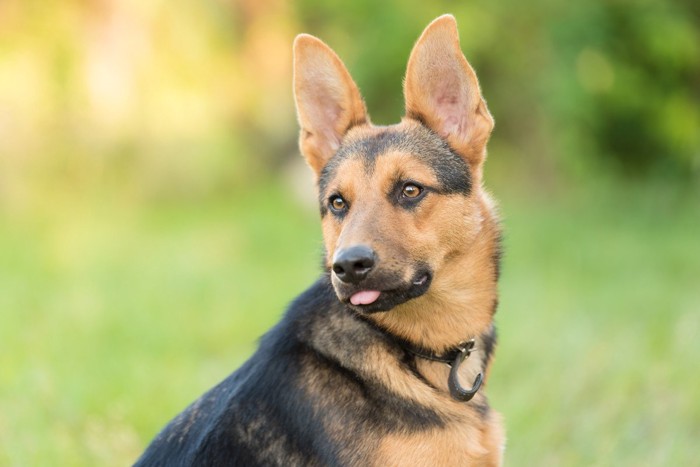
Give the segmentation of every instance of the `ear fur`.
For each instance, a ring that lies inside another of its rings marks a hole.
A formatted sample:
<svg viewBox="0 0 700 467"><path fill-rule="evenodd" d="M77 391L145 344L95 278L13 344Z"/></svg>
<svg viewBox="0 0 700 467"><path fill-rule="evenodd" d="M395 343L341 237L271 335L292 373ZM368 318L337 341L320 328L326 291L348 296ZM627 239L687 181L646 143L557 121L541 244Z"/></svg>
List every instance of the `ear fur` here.
<svg viewBox="0 0 700 467"><path fill-rule="evenodd" d="M468 161L475 175L480 176L482 164L485 158L485 147L494 124L493 120L481 95L476 74L465 58L460 48L456 19L451 15L443 15L428 25L412 50L409 60L404 85L404 92L407 117L419 120L446 139L454 149Z"/></svg>
<svg viewBox="0 0 700 467"><path fill-rule="evenodd" d="M294 40L294 92L298 118L301 129L299 143L301 151L309 165L318 176L327 162L337 150L345 134L351 127L368 121L365 105L357 87L343 63L331 48L316 37L306 34L301 34Z"/></svg>

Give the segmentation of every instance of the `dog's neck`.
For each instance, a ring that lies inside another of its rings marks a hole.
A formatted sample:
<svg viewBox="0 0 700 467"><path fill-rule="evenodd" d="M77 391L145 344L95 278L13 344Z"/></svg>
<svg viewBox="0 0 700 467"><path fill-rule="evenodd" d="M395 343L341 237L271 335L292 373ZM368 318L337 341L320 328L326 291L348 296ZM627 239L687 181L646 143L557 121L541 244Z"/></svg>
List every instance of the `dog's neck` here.
<svg viewBox="0 0 700 467"><path fill-rule="evenodd" d="M491 324L485 332L478 336L466 339L455 347L438 354L429 349L418 346L378 326L365 315L354 312L356 318L367 323L379 333L390 346L400 350L404 356L399 359L411 368L414 374L427 383L429 387L450 393L452 398L461 402L469 402L476 396L487 373L497 338L495 326ZM466 386L459 380L464 378ZM477 354L473 357L469 358L473 353Z"/></svg>

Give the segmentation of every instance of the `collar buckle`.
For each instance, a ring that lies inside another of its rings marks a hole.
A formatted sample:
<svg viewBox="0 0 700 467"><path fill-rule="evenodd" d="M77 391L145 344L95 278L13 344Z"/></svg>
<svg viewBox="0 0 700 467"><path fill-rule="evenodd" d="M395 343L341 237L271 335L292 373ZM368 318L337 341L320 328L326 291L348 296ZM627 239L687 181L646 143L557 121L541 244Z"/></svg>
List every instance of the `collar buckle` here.
<svg viewBox="0 0 700 467"><path fill-rule="evenodd" d="M461 342L457 347L459 353L463 353L466 352L466 356L465 358L471 355L471 353L477 350L475 347L475 339L469 339L471 340Z"/></svg>

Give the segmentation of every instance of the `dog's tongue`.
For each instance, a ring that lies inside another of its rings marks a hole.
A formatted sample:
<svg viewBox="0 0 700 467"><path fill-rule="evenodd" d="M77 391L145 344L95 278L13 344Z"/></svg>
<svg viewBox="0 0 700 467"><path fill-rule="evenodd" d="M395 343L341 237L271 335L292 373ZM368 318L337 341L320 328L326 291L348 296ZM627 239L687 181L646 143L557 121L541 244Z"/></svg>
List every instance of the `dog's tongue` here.
<svg viewBox="0 0 700 467"><path fill-rule="evenodd" d="M350 300L351 304L356 305L365 305L370 304L377 300L380 294L380 291L369 290L365 290L356 293L351 296Z"/></svg>

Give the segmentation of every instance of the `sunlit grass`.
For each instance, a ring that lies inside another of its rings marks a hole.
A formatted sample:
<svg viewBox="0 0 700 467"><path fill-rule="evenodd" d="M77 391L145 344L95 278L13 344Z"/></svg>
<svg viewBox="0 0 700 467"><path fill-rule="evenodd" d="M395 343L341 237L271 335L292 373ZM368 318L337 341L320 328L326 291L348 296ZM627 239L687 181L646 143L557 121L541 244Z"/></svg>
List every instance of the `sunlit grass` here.
<svg viewBox="0 0 700 467"><path fill-rule="evenodd" d="M113 200L63 199L45 208L8 218L0 230L0 307L2 311L0 371L0 465L128 465L169 418L235 368L253 351L257 337L278 319L286 303L313 281L318 271L321 247L316 211L299 207L280 182L211 201L125 203ZM500 344L488 389L494 406L504 414L508 430L507 465L694 465L700 433L700 375L694 370L700 350L700 249L698 245L700 215L696 198L661 192L659 188L598 188L594 193L559 196L554 200L501 193L506 252L499 310Z"/></svg>

